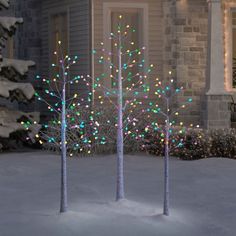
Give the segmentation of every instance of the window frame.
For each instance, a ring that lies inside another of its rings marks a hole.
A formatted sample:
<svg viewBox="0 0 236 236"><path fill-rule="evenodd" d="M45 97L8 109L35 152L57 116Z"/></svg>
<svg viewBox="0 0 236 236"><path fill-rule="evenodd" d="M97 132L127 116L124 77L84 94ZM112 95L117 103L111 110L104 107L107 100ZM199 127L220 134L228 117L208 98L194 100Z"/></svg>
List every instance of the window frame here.
<svg viewBox="0 0 236 236"><path fill-rule="evenodd" d="M109 51L111 51L111 42L109 39L111 31L111 20L107 20L107 19L111 19L111 13L115 11L116 10L118 11L127 9L127 13L129 9L136 9L140 11L141 12L142 28L143 31L142 36L142 42L144 47L145 45L144 58L145 62L144 69L145 71L148 67L149 61L149 47L148 49L149 41L149 19L148 21L149 15L148 4L146 3L130 3L110 2L105 2L107 3L103 3L103 37L104 47ZM108 88L112 88L112 85L111 80L106 80L105 82L104 80L104 85ZM111 70L108 65L104 65L103 69L107 74L111 74ZM139 96L143 96L142 92L141 91Z"/></svg>

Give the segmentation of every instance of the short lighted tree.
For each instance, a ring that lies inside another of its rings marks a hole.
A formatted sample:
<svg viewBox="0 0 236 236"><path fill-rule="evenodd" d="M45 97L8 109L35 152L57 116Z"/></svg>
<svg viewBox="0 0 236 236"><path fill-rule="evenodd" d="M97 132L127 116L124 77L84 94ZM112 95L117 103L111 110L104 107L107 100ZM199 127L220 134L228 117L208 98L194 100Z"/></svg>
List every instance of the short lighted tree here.
<svg viewBox="0 0 236 236"><path fill-rule="evenodd" d="M110 33L109 44L111 46L111 50L106 49L106 45L102 42L101 45L102 47L101 52L94 50L93 53L99 56L98 64L102 64L107 71L98 77L94 78L94 91L98 101L102 106L111 105L115 108L115 115L114 113L117 138L116 142L117 150L117 177L116 200L121 200L125 198L124 181L124 140L128 136L138 136L139 132L136 127L137 119L142 117L142 107L145 101L148 97L149 88L148 75L151 71L153 65L147 66L144 57L145 46L140 48L134 41L130 40L130 35L134 34L136 31L132 26L124 23L123 17L121 14L118 18L118 24L114 28L113 32ZM140 109L139 117L133 116L135 109ZM110 121L106 122L106 126Z"/></svg>
<svg viewBox="0 0 236 236"><path fill-rule="evenodd" d="M187 104L192 103L192 98L189 98L185 101L179 106L176 105L175 101L177 97L176 96L181 93L184 87L177 88L174 85L174 80L172 79L165 84L157 78L156 81L156 85L155 94L157 97L156 101L159 103L154 102L150 102L148 111L154 114L158 115L164 119L164 122L161 122L161 119L159 125L158 122L152 122L152 124L146 126L146 131L153 129L161 133L161 142L164 142L164 195L163 214L169 216L169 163L170 151L176 148L181 148L183 145L183 139L179 138L179 135L185 132L185 128L183 126L183 122L179 122L180 129L176 129L177 124L176 120L179 113L181 109L185 109ZM171 75L171 72L168 73Z"/></svg>

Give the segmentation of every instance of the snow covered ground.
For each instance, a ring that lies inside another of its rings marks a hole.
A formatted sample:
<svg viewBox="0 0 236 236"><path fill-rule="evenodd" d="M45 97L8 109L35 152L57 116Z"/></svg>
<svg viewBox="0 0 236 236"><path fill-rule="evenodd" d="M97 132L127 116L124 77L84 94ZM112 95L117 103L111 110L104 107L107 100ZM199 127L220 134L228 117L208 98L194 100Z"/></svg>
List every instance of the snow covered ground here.
<svg viewBox="0 0 236 236"><path fill-rule="evenodd" d="M175 159L171 160L171 217L162 217L162 190L163 186L162 159L139 155L126 156L125 161L126 191L127 200L120 203L114 203L115 189L115 156L102 156L90 158L70 159L68 163L69 181L69 212L61 215L58 213L59 207L59 179L60 159L56 155L40 152L0 154L0 236L119 236L170 236L174 235L183 236L234 236L236 229L236 161L227 159L209 159L189 162Z"/></svg>

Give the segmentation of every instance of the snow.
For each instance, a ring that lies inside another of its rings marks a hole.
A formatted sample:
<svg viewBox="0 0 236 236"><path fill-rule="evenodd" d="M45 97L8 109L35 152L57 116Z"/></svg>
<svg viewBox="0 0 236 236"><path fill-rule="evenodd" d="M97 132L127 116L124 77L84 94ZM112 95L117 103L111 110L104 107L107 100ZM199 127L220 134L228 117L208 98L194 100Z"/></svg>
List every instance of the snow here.
<svg viewBox="0 0 236 236"><path fill-rule="evenodd" d="M20 75L24 75L28 72L29 68L30 67L35 65L35 62L34 62L30 60L29 61L13 59L3 58L3 60L0 64L0 72L2 68L7 67L11 67L15 69Z"/></svg>
<svg viewBox="0 0 236 236"><path fill-rule="evenodd" d="M125 156L125 184L127 200L115 203L115 180L116 160L114 155L68 159L69 187L69 212L61 215L58 213L59 209L60 160L59 156L43 152L26 152L21 153L1 154L0 159L0 231L0 235L9 236L30 235L41 236L112 236L201 236L230 236L235 235L236 203L236 189L235 185L236 171L236 161L227 159L207 159L188 162L175 159L171 159L171 217L162 216L163 170L163 159L139 155Z"/></svg>
<svg viewBox="0 0 236 236"><path fill-rule="evenodd" d="M10 92L14 91L15 90L20 90L26 99L29 100L34 96L35 91L33 87L30 83L19 83L7 81L8 80L0 76L0 96L7 98L11 97L10 96Z"/></svg>
<svg viewBox="0 0 236 236"><path fill-rule="evenodd" d="M6 8L10 7L9 6L9 0L0 0L0 5L4 6Z"/></svg>
<svg viewBox="0 0 236 236"><path fill-rule="evenodd" d="M0 17L0 24L5 30L10 31L13 29L11 28L16 28L16 24L20 24L23 23L23 18L9 17L3 16L5 17Z"/></svg>
<svg viewBox="0 0 236 236"><path fill-rule="evenodd" d="M5 107L0 107L0 137L7 138L9 138L10 134L16 131L20 130L24 130L24 129L23 125L18 122L18 118L19 119L23 116L27 118L31 121L36 121L38 124L39 120L39 116L40 116L38 112L25 113L25 112L11 110ZM30 130L31 132L30 137L32 141L33 139L33 137L37 134L41 127L40 125L36 124L32 125L31 124Z"/></svg>

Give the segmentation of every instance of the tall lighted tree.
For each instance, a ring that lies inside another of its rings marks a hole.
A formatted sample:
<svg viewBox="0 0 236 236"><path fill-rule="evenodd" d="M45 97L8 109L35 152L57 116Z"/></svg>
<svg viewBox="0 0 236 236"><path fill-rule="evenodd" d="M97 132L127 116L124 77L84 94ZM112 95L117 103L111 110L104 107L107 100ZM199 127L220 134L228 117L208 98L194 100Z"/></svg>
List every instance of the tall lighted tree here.
<svg viewBox="0 0 236 236"><path fill-rule="evenodd" d="M160 122L152 122L152 125L146 127L147 132L149 128L154 128L157 132L157 130L161 132L162 142L164 142L164 193L163 214L168 216L169 214L169 163L170 151L176 148L181 148L183 144L181 138L179 138L179 134L183 133L185 128L183 126L183 122L179 121L178 120L180 128L176 129L177 124L176 120L179 115L180 110L186 108L186 105L192 102L192 98L189 98L185 101L179 106L176 103L177 95L180 94L184 87L177 88L174 84L174 80L170 78L170 80L164 83L157 78L156 81L156 85L155 94L157 97L156 101L159 103L154 102L150 102L148 110L153 113L159 115L164 118L164 123L159 119ZM171 75L171 72L168 73Z"/></svg>
<svg viewBox="0 0 236 236"><path fill-rule="evenodd" d="M123 16L119 14L118 19L118 24L110 34L109 43L101 51L101 56L95 49L93 53L99 55L99 63L104 65L106 72L101 75L102 76L94 78L94 92L101 95L97 97L100 103L104 105L104 99L106 99L115 107L116 113L115 115L117 120L116 126L117 130L117 174L116 201L121 200L125 198L124 181L124 139L132 132L127 130L127 125L134 123L135 117L131 118L128 116L123 116L128 107L131 114L139 105L143 105L144 99L149 97L147 95L149 91L149 84L147 75L151 72L153 65L147 66L144 57L145 47L140 48L132 39L132 35L137 31L130 25L124 23ZM142 109L140 107L140 117L142 113ZM100 45L104 46L103 41ZM112 50L108 50L109 46Z"/></svg>
<svg viewBox="0 0 236 236"><path fill-rule="evenodd" d="M90 145L89 137L84 134L85 126L94 126L92 115L85 118L76 108L80 107L80 110L89 109L91 104L91 89L89 90L90 83L86 81L89 79L83 76L76 76L73 78L70 77L70 70L71 66L77 63L78 58L77 56L71 57L67 55L63 55L63 49L62 51L61 41L58 42L59 52L55 51L54 54L56 62L52 64L52 70L56 74L51 78L47 78L43 76L37 76L37 79L44 82L45 92L44 96L37 93L35 93L36 97L47 105L50 112L54 113L54 120L43 126L46 130L41 133L38 137L43 137L40 140L41 144L44 141L60 147L61 157L61 188L60 211L62 213L67 211L67 152L68 147L67 146L68 141L67 138L73 134L72 130L76 128L76 136L70 142L70 155L72 155L73 149L81 149L81 146ZM84 91L80 93L71 94L70 87L76 84L82 85L80 84L85 83ZM48 129L53 132L47 132Z"/></svg>

